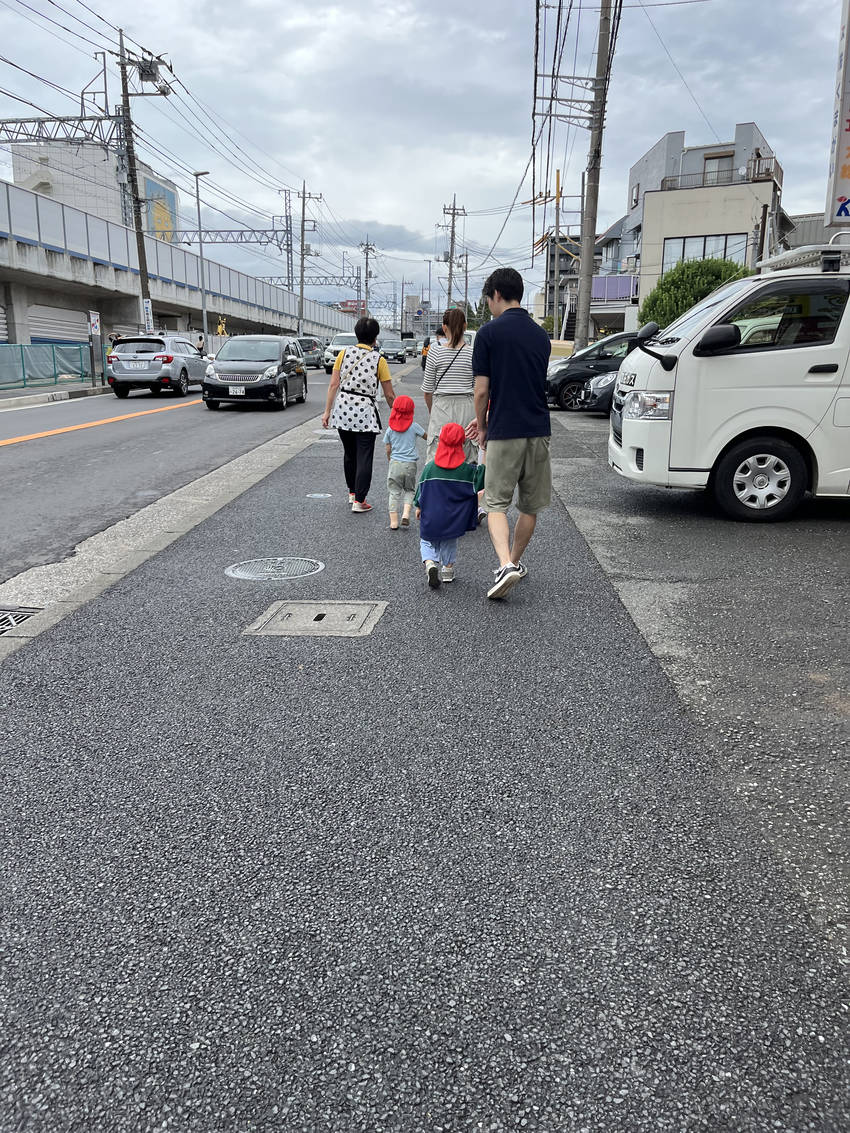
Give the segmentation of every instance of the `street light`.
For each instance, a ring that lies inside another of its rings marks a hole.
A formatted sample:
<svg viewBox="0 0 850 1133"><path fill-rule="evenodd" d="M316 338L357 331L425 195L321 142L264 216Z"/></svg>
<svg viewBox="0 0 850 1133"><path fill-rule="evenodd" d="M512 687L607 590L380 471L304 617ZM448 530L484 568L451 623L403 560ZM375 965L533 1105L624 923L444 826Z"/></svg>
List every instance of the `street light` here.
<svg viewBox="0 0 850 1133"><path fill-rule="evenodd" d="M199 188L199 182L201 177L209 175L209 171L200 171L193 174L196 181L196 197L200 269L200 283L204 347L208 353L208 324L207 305L205 285L205 272Z"/></svg>

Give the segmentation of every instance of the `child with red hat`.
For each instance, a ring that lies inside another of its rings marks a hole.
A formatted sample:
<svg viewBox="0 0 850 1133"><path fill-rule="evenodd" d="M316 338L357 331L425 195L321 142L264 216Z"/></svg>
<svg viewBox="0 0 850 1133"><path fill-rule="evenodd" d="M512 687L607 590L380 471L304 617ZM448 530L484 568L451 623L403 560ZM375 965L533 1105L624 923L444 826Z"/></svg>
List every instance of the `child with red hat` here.
<svg viewBox="0 0 850 1133"><path fill-rule="evenodd" d="M388 427L383 437L389 463L387 484L388 488L390 527L394 530L399 528L399 504L402 503L401 527L408 527L411 508L416 487L418 455L416 445L417 437L426 437L425 431L413 418L415 406L410 396L396 396L391 409Z"/></svg>
<svg viewBox="0 0 850 1133"><path fill-rule="evenodd" d="M420 533L421 554L430 587L436 588L443 582L453 582L458 538L477 527L478 493L483 487L485 472L484 466L468 463L465 458L466 431L459 423L450 422L442 426L434 459L426 464L421 476L414 501L421 522Z"/></svg>

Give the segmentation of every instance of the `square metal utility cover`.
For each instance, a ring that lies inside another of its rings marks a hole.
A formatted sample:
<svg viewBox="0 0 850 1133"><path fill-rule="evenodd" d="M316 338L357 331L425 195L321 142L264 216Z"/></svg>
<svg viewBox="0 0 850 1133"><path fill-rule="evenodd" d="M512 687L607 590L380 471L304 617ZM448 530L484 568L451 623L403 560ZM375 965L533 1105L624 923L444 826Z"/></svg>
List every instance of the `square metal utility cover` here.
<svg viewBox="0 0 850 1133"><path fill-rule="evenodd" d="M354 637L365 636L371 633L387 606L385 602L299 601L280 601L272 604L253 624L243 631L243 635L280 636L331 636Z"/></svg>

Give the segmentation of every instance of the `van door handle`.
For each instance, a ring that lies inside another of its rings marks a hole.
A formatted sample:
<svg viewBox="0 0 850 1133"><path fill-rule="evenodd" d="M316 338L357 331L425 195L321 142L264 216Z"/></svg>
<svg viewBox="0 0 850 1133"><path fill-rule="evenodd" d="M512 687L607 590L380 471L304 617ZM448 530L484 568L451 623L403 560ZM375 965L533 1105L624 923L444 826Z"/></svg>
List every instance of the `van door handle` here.
<svg viewBox="0 0 850 1133"><path fill-rule="evenodd" d="M834 364L820 364L814 365L809 369L808 373L813 374L820 374L833 373L837 372L839 368L838 364L832 363Z"/></svg>

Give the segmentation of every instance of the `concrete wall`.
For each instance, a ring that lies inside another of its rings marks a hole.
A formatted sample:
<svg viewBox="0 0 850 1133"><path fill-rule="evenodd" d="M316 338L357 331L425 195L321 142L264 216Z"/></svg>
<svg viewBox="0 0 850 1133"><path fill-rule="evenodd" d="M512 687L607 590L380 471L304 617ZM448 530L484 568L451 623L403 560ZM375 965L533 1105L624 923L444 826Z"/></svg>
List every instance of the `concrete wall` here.
<svg viewBox="0 0 850 1133"><path fill-rule="evenodd" d="M733 169L746 168L748 162L754 155L757 148L762 157L773 156L773 151L757 126L753 123L740 123L736 125L734 140L727 142L688 148L682 152L681 175L701 175L704 171L704 159L715 154L724 154L733 153ZM674 173L679 174L678 168Z"/></svg>
<svg viewBox="0 0 850 1133"><path fill-rule="evenodd" d="M663 178L677 173L685 138L685 131L675 131L665 135L630 168L626 202L627 214L624 222L617 258L622 259L641 253L644 198L646 193L660 189ZM638 186L638 200L636 205L630 204L634 186Z"/></svg>
<svg viewBox="0 0 850 1133"><path fill-rule="evenodd" d="M774 182L756 182L717 187L651 192L644 198L643 221L643 243L640 274L640 299L642 303L661 276L664 238L746 233L748 237L747 263L750 256L754 227L759 221L763 204L773 205Z"/></svg>

